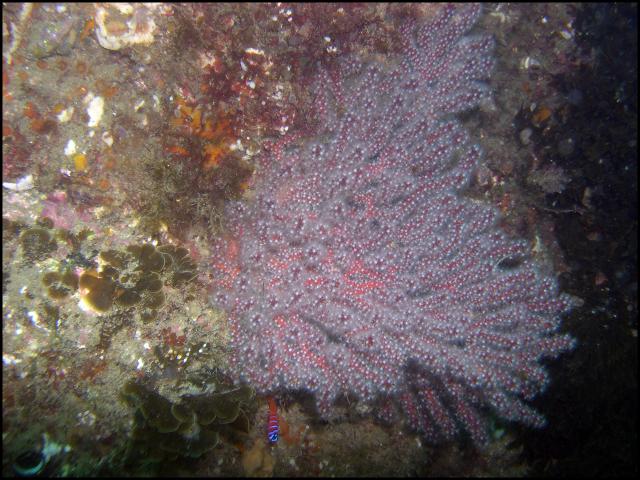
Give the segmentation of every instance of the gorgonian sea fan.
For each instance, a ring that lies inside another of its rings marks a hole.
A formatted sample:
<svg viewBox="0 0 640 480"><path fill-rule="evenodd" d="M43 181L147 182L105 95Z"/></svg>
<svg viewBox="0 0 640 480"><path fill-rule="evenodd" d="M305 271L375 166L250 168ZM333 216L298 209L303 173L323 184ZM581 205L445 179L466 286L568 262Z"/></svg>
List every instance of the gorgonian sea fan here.
<svg viewBox="0 0 640 480"><path fill-rule="evenodd" d="M345 59L334 76L321 71L315 85L320 129L313 138L287 139L262 158L262 169L257 173L254 199L229 205L228 217L233 240L220 241L216 258L219 286L215 299L227 311L232 331L232 370L263 393L286 389L304 389L314 393L321 416L330 417L335 397L348 391L364 402L373 402L382 417L399 405L412 425L433 438L447 438L466 430L479 445L486 440L485 408L506 419L540 427L545 419L526 403L545 388L549 377L539 362L542 357L555 357L573 346L573 338L557 333L561 314L572 306L571 297L558 293L555 279L542 273L531 258L528 242L508 239L496 224L497 212L491 207L458 195L468 181L481 154L453 115L476 106L490 91L480 80L487 78L492 66L492 38L465 34L478 19L480 6L446 6L428 25L405 24L403 53L394 66Z"/></svg>

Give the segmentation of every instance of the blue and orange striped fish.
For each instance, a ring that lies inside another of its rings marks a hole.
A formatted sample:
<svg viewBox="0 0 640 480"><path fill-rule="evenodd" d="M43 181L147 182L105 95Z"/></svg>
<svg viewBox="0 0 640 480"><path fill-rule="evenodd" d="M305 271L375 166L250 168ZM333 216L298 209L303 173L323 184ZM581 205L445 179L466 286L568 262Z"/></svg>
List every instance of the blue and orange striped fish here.
<svg viewBox="0 0 640 480"><path fill-rule="evenodd" d="M267 428L267 434L270 444L274 444L278 441L279 433L279 425L276 406L275 400L271 396L268 399L269 408L269 412Z"/></svg>

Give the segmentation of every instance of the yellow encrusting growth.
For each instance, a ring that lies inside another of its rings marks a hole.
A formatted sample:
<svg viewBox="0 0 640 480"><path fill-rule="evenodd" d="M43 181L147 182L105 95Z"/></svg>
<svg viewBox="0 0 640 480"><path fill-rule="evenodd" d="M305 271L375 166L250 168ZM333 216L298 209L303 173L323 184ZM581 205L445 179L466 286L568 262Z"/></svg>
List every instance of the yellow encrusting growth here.
<svg viewBox="0 0 640 480"><path fill-rule="evenodd" d="M76 171L81 172L85 171L87 167L87 158L85 154L81 153L78 153L73 156L74 165Z"/></svg>

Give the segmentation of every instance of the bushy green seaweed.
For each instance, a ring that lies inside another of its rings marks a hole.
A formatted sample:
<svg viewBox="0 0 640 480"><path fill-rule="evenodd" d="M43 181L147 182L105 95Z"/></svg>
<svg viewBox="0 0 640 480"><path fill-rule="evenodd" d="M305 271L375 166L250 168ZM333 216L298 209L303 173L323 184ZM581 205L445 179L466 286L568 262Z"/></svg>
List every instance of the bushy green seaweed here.
<svg viewBox="0 0 640 480"><path fill-rule="evenodd" d="M144 323L149 323L157 320L160 309L166 304L165 286L180 288L195 279L197 274L196 265L191 259L186 249L172 245L164 245L157 247L150 244L130 244L124 250L108 249L100 252L99 257L101 264L101 271L91 270L85 271L80 278L80 283L88 288L80 289L85 303L96 312L108 314L101 332L100 344L104 349L110 345L111 337L131 321L123 321L125 312L127 318L134 318Z"/></svg>
<svg viewBox="0 0 640 480"><path fill-rule="evenodd" d="M52 238L48 230L40 227L33 227L23 231L20 235L20 242L23 254L25 258L31 261L40 261L46 259L51 253L57 249L57 243L54 238Z"/></svg>
<svg viewBox="0 0 640 480"><path fill-rule="evenodd" d="M128 462L134 462L141 454L158 462L183 458L197 458L214 448L224 438L236 440L237 435L248 432L249 422L245 411L250 409L255 395L254 390L247 386L236 387L220 392L197 395L183 395L178 402L173 402L144 385L133 380L126 383L121 392L121 397L126 404L134 409L134 428L128 454Z"/></svg>
<svg viewBox="0 0 640 480"><path fill-rule="evenodd" d="M175 287L179 287L193 280L197 274L196 265L191 259L186 249L172 245L164 245L157 248L150 244L131 244L123 251L111 249L100 252L100 259L104 264L99 277L110 279L116 287L111 294L113 303L121 307L128 307L139 306L139 314L141 319L144 323L154 320L157 316L157 312L164 304L166 300L163 288L166 284Z"/></svg>

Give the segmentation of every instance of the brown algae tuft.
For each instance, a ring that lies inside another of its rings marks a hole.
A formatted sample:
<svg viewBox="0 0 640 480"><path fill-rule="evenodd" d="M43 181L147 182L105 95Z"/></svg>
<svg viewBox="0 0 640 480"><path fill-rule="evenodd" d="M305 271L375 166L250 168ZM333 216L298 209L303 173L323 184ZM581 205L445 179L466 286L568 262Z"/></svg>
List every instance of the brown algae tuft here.
<svg viewBox="0 0 640 480"><path fill-rule="evenodd" d="M103 313L109 310L113 303L116 285L110 278L92 270L88 270L81 275L79 281L79 287L83 305L96 312Z"/></svg>

